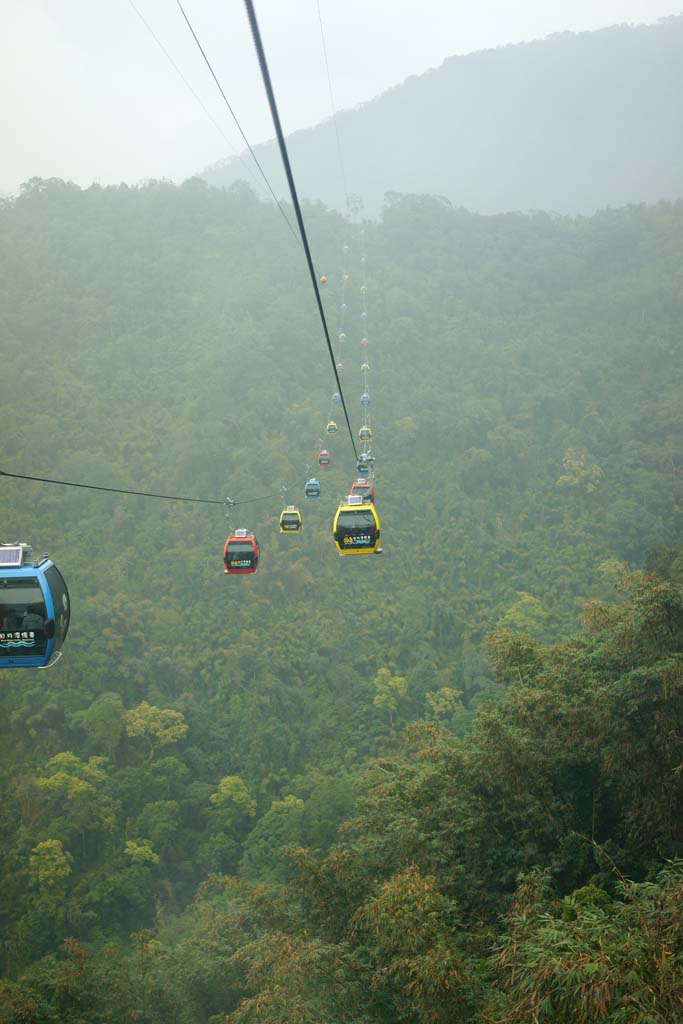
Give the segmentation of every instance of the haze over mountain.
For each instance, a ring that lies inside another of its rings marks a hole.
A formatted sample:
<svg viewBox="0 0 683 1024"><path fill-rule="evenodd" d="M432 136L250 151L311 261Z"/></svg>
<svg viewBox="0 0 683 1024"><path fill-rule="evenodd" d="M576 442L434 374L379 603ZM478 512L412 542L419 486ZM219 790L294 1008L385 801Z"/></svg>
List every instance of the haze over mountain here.
<svg viewBox="0 0 683 1024"><path fill-rule="evenodd" d="M683 190L683 15L649 26L617 26L590 33L562 33L543 40L449 58L439 68L409 79L356 109L339 111L337 119L349 192L362 195L368 215L377 214L386 191L445 195L453 204L482 212L539 209L568 213L589 213L603 207L678 198ZM290 136L287 142L301 195L341 208L345 205L332 119ZM286 192L275 141L254 147L256 154L279 195ZM208 167L201 175L212 185L227 185L244 176L244 166L236 159Z"/></svg>

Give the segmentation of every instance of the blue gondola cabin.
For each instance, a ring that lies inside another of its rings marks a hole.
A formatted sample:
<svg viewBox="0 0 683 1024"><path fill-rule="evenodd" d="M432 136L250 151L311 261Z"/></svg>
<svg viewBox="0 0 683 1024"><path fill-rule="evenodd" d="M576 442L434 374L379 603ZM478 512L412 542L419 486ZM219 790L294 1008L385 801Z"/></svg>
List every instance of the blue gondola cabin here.
<svg viewBox="0 0 683 1024"><path fill-rule="evenodd" d="M67 586L57 566L45 555L33 560L30 547L25 544L1 544L0 549L0 668L49 668L61 657L61 649L68 631L70 618L70 602Z"/></svg>

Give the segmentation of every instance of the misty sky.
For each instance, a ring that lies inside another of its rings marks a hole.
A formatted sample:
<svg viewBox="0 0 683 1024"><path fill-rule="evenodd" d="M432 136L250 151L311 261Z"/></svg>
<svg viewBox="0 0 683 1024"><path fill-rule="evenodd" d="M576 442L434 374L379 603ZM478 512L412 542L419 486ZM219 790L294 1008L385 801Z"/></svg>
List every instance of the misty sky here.
<svg viewBox="0 0 683 1024"><path fill-rule="evenodd" d="M244 148L174 0L21 0L5 5L0 52L1 135L0 192L14 192L19 183L33 176L70 178L82 185L167 177L178 181L215 161L234 155ZM510 0L319 0L337 109L365 102L411 74L419 74L453 55L541 37L563 30L583 31L618 23L650 23L683 10L683 0ZM316 0L255 0L285 132L315 124L331 114ZM183 4L250 142L262 142L273 134L242 0L183 0ZM228 144L188 90L135 11L137 7L227 137Z"/></svg>

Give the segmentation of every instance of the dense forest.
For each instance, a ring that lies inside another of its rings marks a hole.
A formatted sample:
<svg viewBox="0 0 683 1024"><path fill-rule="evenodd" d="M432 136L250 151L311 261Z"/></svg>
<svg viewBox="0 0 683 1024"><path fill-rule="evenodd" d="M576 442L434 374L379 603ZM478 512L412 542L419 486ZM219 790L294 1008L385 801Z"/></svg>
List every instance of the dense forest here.
<svg viewBox="0 0 683 1024"><path fill-rule="evenodd" d="M3 471L181 495L255 501L232 510L228 525L221 509L3 479L3 540L24 540L55 558L70 587L74 615L62 660L48 672L0 672L1 1021L31 1024L162 1024L470 1022L645 1022L683 1020L682 862L683 526L682 202L630 207L577 219L530 213L482 217L431 197L391 195L379 222L353 226L317 203L304 210L331 324L336 323L342 246L349 245L350 295L357 296L360 255L366 256L378 505L383 525L382 557L339 559L331 539L332 514L356 473L348 437L334 437L320 500L305 503L301 536L278 534L281 489L303 505L303 482L326 420L333 382L301 255L277 212L240 184L225 192L196 181L87 189L37 178L0 208ZM220 556L227 530L254 527L263 550L259 572L249 579L225 577ZM351 296L344 385L354 425L359 426L360 303Z"/></svg>
<svg viewBox="0 0 683 1024"><path fill-rule="evenodd" d="M386 190L447 196L452 203L481 213L534 210L589 214L603 207L679 198L683 171L683 109L677 98L683 93L683 14L652 25L619 25L592 32L560 33L541 40L448 58L440 67L412 77L361 106L338 112L336 119L294 133L287 139L302 195L345 210L336 161L336 131L341 136L348 179L362 195L369 215L378 216ZM213 185L227 185L244 176L244 161L234 158L206 168L200 175ZM270 178L286 191L275 140L254 147L259 160Z"/></svg>

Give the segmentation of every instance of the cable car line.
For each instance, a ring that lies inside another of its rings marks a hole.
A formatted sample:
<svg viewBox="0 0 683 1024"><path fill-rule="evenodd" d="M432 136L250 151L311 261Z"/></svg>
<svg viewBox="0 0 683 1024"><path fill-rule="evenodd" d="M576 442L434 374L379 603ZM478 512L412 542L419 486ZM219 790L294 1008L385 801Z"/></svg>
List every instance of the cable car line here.
<svg viewBox="0 0 683 1024"><path fill-rule="evenodd" d="M255 184L258 180L255 176L251 165L246 162L239 153L236 153L233 141L229 139L218 122L210 112L198 94L194 89L180 68L136 5L133 0L129 0L130 5L159 48L168 60L185 86L224 140L228 147L232 156L236 157L249 175Z"/></svg>
<svg viewBox="0 0 683 1024"><path fill-rule="evenodd" d="M338 329L335 358L335 365L339 374L343 374L344 366L342 361L343 347L347 340L345 319L347 310L346 294L347 284L349 277L346 264L346 258L349 251L349 245L343 245L342 250L341 301L339 306ZM325 434L331 434L336 426L334 419L334 404L341 404L341 396L337 391L331 395ZM321 448L325 439L320 440Z"/></svg>
<svg viewBox="0 0 683 1024"><path fill-rule="evenodd" d="M368 318L367 305L367 293L365 239L365 230L361 227L360 233L361 245L361 281L360 292L362 309L361 316L365 344L361 346L362 363L360 368L361 372L362 392L360 400L363 407L364 417L359 436L364 442L364 450L370 454L372 447L371 443L373 435L371 424L371 415L370 410L371 400L369 378L371 369L367 354L368 340L368 333L367 322Z"/></svg>
<svg viewBox="0 0 683 1024"><path fill-rule="evenodd" d="M82 483L19 474L0 470L0 476L49 484L121 494L176 501L216 505L226 505L226 499L212 499L172 495L147 492ZM238 500L227 499L231 507L279 497L279 493L275 493L248 499Z"/></svg>
<svg viewBox="0 0 683 1024"><path fill-rule="evenodd" d="M367 354L368 341L367 322L368 318L365 243L365 232L361 225L360 230L361 256L361 281L360 292L362 312L361 371L362 392L360 398L363 409L363 421L358 436L363 445L363 451L357 461L357 469L361 472L361 459L364 463L362 472L366 475L374 476L374 457L372 453L371 443L372 436L370 407L371 401L369 381L370 367ZM327 49L320 5L320 0L316 0L317 9L323 53L325 63L332 116L335 129L339 167L346 201L347 213L354 221L362 206L359 196L349 197L340 136L338 128ZM349 246L344 244L342 251L344 255L342 271L342 298L340 322L340 331L345 332L345 318L347 309L346 284L349 280L346 263ZM346 333L339 333L339 344L347 339ZM341 371L342 365L339 360L336 367ZM362 482L357 482L359 489ZM363 484L363 491L367 490Z"/></svg>
<svg viewBox="0 0 683 1024"><path fill-rule="evenodd" d="M353 223L362 206L359 197L349 197L340 136L339 132L323 23L319 0L316 1L322 47L326 70L332 118L335 129L338 161L347 212ZM359 472L374 476L374 459L371 455L369 442L372 437L369 409L370 399L367 375L370 371L363 351L361 371L363 385L361 399L364 416L358 436L363 445L363 450L357 461L356 467ZM338 351L341 356L341 346L347 339L345 320L348 309L346 291L350 278L346 260L351 247L346 243L342 247L342 299L340 309L340 333L338 337ZM350 495L356 494L354 498L348 497L347 501L354 501L360 495L363 502L368 501L374 504L374 486L363 478L351 484ZM342 521L350 520L362 526L362 533L367 534L369 526L366 516L354 510L345 509ZM367 320L365 269L365 258L364 253L361 257L362 279L360 291L362 302L361 320ZM359 551L379 550L378 535L376 548L372 545L359 547ZM342 546L338 545L339 554L348 554L347 539ZM339 358L336 368L341 372L344 367ZM364 233L361 227L360 236L363 244ZM335 400L339 396L332 396L331 410ZM361 348L368 345L365 336ZM335 524L334 531L337 540L337 528ZM363 468L360 460L364 460ZM376 524L379 529L379 519Z"/></svg>
<svg viewBox="0 0 683 1024"><path fill-rule="evenodd" d="M318 309L333 370L345 417L350 439L356 459L358 459L357 449L336 364L318 285L318 280L313 263L300 205L282 129L265 53L252 0L245 0L245 4L273 122L295 212Z"/></svg>
<svg viewBox="0 0 683 1024"><path fill-rule="evenodd" d="M337 371L340 375L344 373L343 349L348 337L346 331L346 314L348 310L347 297L347 286L350 278L348 272L347 259L350 248L348 244L343 244L341 248L342 255L341 280L341 291L338 315L338 330L335 348L335 363ZM317 9L323 54L326 68L331 113L335 129L337 154L342 188L348 213L350 206L340 136L337 128L335 107L320 4L318 0ZM325 431L329 435L334 429L334 405L342 403L339 393L335 392L331 396L328 415L328 421ZM327 451L323 449L320 453L321 457ZM326 282L328 278L321 278L321 282Z"/></svg>
<svg viewBox="0 0 683 1024"><path fill-rule="evenodd" d="M360 368L362 388L360 402L363 409L363 421L358 436L363 445L363 449L355 464L361 477L352 484L347 497L341 500L334 518L332 531L336 548L340 556L377 554L382 552L381 539L381 522L375 506L374 475L374 458L371 445L372 436L370 407L371 401L369 382L370 368L367 353L368 340L367 335L367 295L365 243L364 230L361 225L360 234L361 254L360 258L361 274L360 294L362 331ZM354 197L354 202L348 195L339 133L337 129L332 87L319 0L317 5L333 118L337 140L338 154L348 213L354 221L362 205L358 197ZM347 310L346 285L350 278L347 269L346 262L349 246L343 245L341 324L340 330L344 331L345 318ZM348 338L344 332L339 335L340 344Z"/></svg>
<svg viewBox="0 0 683 1024"><path fill-rule="evenodd" d="M297 243L302 244L280 202L277 198L269 181L251 145L248 140L234 111L195 32L193 27L182 5L181 0L175 0L201 54L230 113L243 139L269 190L271 195Z"/></svg>
<svg viewBox="0 0 683 1024"><path fill-rule="evenodd" d="M338 126L329 65L323 23L320 7L320 0L316 0L317 10L324 58L327 76L329 94L332 113L332 118L335 131L338 157L347 212L350 206L346 175Z"/></svg>

